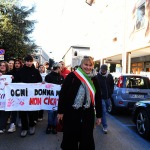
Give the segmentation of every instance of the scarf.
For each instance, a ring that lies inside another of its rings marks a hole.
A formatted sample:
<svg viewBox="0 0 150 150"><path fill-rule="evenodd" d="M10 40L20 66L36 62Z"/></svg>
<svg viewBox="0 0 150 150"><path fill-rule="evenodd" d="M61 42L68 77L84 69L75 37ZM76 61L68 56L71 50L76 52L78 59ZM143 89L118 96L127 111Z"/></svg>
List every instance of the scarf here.
<svg viewBox="0 0 150 150"><path fill-rule="evenodd" d="M105 72L107 73L103 75L104 74L101 74L101 70L98 72L104 77L107 77L109 73L109 71Z"/></svg>
<svg viewBox="0 0 150 150"><path fill-rule="evenodd" d="M74 101L73 107L76 109L77 109L83 106L85 108L89 108L91 104L91 101L94 106L95 91L96 93L95 87L90 77L92 77L96 74L90 74L88 75L84 72L83 71L79 66L78 68L75 72L74 70L74 74L79 78L77 79L80 79L82 84L80 86L78 90L78 92Z"/></svg>

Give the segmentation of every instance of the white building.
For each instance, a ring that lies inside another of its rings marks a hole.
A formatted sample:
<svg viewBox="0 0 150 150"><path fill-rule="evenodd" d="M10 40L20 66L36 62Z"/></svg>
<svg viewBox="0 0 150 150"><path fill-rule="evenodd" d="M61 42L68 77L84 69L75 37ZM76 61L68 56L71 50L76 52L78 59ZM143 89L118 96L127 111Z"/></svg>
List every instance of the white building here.
<svg viewBox="0 0 150 150"><path fill-rule="evenodd" d="M49 57L47 53L41 48L36 48L38 49L35 49L33 53L34 61L38 62L40 64L44 64L44 62L49 62Z"/></svg>
<svg viewBox="0 0 150 150"><path fill-rule="evenodd" d="M62 59L63 59L63 62L64 60L66 66L70 68L72 67L73 68L78 65L80 65L81 61L81 58L82 60L83 56L88 55L90 55L90 47L82 46L71 46L65 54Z"/></svg>

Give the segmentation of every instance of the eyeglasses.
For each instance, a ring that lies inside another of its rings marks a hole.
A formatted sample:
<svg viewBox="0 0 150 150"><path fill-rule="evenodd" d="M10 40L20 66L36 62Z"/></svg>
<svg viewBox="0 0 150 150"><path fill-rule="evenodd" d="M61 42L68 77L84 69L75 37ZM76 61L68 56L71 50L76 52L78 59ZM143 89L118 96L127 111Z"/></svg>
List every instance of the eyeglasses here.
<svg viewBox="0 0 150 150"><path fill-rule="evenodd" d="M86 58L84 59L88 58L93 60L94 58L90 56L85 56L82 58Z"/></svg>

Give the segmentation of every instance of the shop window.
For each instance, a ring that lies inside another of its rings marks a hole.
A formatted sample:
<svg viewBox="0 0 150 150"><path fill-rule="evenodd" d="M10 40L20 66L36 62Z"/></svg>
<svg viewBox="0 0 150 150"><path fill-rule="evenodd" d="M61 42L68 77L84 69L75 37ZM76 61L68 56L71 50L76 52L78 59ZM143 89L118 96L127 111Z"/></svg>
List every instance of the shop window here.
<svg viewBox="0 0 150 150"><path fill-rule="evenodd" d="M143 67L143 62L139 63L134 63L130 65L132 66L131 69L133 74L140 74L141 70L142 72L144 68Z"/></svg>
<svg viewBox="0 0 150 150"><path fill-rule="evenodd" d="M133 63L132 66L137 66L137 63Z"/></svg>
<svg viewBox="0 0 150 150"><path fill-rule="evenodd" d="M137 8L137 12L136 25L136 30L138 30L144 27L145 21L145 3L144 3Z"/></svg>
<svg viewBox="0 0 150 150"><path fill-rule="evenodd" d="M138 63L139 68L140 67L143 67L143 63Z"/></svg>

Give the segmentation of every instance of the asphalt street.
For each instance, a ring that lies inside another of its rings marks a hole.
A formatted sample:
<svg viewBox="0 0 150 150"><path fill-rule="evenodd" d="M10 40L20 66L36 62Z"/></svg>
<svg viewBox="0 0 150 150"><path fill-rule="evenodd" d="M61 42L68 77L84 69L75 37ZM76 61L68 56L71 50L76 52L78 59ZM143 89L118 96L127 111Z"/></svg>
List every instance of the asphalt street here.
<svg viewBox="0 0 150 150"><path fill-rule="evenodd" d="M96 126L94 130L94 136L95 140L96 150L149 150L150 148L150 140L146 140L140 137L136 132L136 131L132 130L121 122L116 119L115 117L108 114L108 119L109 129L108 134L104 134L102 131L101 126ZM13 133L8 133L0 134L0 150L60 150L60 145L62 138L62 133L59 133L56 135L49 134L48 136L45 132L45 131L47 124L47 112L45 112L45 117L43 121L38 123L36 127L36 131L35 135L28 135L24 138L20 138L20 129L21 128L17 127L17 131Z"/></svg>

